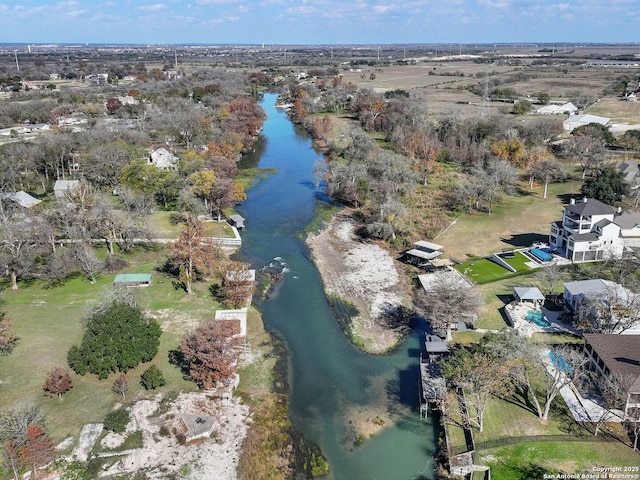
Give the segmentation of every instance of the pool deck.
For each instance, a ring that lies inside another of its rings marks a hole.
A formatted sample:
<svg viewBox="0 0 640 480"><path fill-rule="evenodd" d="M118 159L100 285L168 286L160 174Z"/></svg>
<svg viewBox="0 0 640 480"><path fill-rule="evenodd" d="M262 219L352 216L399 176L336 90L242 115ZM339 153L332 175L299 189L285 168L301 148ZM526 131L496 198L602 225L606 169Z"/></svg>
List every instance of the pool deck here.
<svg viewBox="0 0 640 480"><path fill-rule="evenodd" d="M534 333L538 332L555 333L563 332L564 333L579 334L574 328L564 323L559 321L561 312L555 312L542 308L535 308L531 303L523 303L515 304L506 305L505 311L513 327L517 334L529 337ZM551 324L547 327L540 326L526 320L526 315L531 310L535 310L542 311L544 318Z"/></svg>
<svg viewBox="0 0 640 480"><path fill-rule="evenodd" d="M624 418L624 413L618 410L607 411L600 406L595 399L591 398L583 397L571 381L570 382L561 386L560 393L571 412L575 420L579 422L588 422L597 423L602 420L605 422L622 422ZM543 351L545 366L552 376L555 376L556 367L549 358L549 350Z"/></svg>

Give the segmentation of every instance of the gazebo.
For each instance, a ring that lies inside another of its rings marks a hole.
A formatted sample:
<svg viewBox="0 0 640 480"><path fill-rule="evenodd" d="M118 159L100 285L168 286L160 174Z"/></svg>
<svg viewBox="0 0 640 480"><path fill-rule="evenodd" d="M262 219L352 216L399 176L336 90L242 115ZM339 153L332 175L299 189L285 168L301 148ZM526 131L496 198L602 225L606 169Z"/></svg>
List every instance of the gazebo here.
<svg viewBox="0 0 640 480"><path fill-rule="evenodd" d="M522 303L526 302L530 302L537 306L539 301L541 306L545 301L545 297L540 290L536 287L514 287L514 294L515 300Z"/></svg>

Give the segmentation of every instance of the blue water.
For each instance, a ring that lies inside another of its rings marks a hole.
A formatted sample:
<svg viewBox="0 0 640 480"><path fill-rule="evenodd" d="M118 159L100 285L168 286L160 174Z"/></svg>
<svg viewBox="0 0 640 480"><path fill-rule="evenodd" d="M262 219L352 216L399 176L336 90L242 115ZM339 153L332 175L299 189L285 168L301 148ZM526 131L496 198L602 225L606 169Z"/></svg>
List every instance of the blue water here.
<svg viewBox="0 0 640 480"><path fill-rule="evenodd" d="M550 350L549 355L550 359L555 367L559 369L560 371L568 373L572 372L573 368L565 359L561 354L558 354Z"/></svg>
<svg viewBox="0 0 640 480"><path fill-rule="evenodd" d="M535 257L544 262L549 261L553 259L553 257L551 254L544 250L536 248L532 248L529 252L535 256Z"/></svg>
<svg viewBox="0 0 640 480"><path fill-rule="evenodd" d="M535 310L530 310L526 315L525 319L530 322L542 327L547 327L551 324L545 319L544 315L541 311Z"/></svg>
<svg viewBox="0 0 640 480"><path fill-rule="evenodd" d="M267 328L282 339L288 352L288 378L291 420L308 438L318 444L329 461L331 470L328 480L397 480L434 477L434 456L436 431L431 419L421 420L418 413L419 356L426 326L415 329L401 348L390 356L369 356L355 349L345 337L331 311L323 291L321 280L301 237L305 227L312 221L323 204L323 194L315 187L312 173L315 162L322 159L311 149L311 141L305 133L294 128L284 112L274 109L276 95L266 94L263 101L268 118L263 130L264 139L257 145L256 153L242 160L246 164L277 169L277 173L268 177L248 191L248 199L237 209L246 220L241 255L257 269L273 264L286 265L284 277L268 300L258 304ZM350 422L360 418L374 418L377 412L386 412L397 422L357 446Z"/></svg>

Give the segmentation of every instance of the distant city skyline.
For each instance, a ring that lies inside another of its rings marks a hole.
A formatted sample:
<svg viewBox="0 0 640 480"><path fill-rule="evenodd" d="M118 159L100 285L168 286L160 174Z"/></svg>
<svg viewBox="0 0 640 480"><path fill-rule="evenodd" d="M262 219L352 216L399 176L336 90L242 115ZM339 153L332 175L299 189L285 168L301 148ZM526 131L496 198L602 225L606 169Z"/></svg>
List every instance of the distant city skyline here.
<svg viewBox="0 0 640 480"><path fill-rule="evenodd" d="M191 1L171 0L160 2L70 0L65 1L27 0L5 3L0 0L0 43L101 43L124 44L310 44L361 44L496 43L631 43L639 41L640 0L566 0L562 2L546 0L451 0L444 2L433 0L412 0L389 2L370 0L198 0Z"/></svg>

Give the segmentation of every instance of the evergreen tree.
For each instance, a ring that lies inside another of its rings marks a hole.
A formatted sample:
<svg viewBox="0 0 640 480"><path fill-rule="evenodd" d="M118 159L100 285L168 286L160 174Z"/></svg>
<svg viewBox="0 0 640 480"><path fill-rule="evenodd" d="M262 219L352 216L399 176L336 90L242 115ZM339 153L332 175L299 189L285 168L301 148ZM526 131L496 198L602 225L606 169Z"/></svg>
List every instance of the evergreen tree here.
<svg viewBox="0 0 640 480"><path fill-rule="evenodd" d="M81 345L72 347L67 356L70 367L78 374L94 373L101 379L106 379L110 373L121 371L126 372L135 367L140 363L152 360L157 353L161 331L157 322L144 316L140 308L123 303L113 302L105 308L95 312L88 321L84 336Z"/></svg>
<svg viewBox="0 0 640 480"><path fill-rule="evenodd" d="M624 180L623 174L610 167L606 167L601 170L593 177L586 179L581 188L581 193L587 197L594 198L610 205L621 200L624 195L628 194L629 186Z"/></svg>

